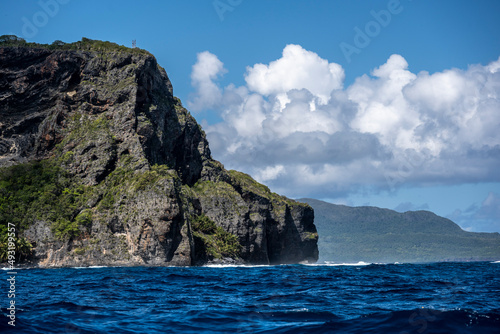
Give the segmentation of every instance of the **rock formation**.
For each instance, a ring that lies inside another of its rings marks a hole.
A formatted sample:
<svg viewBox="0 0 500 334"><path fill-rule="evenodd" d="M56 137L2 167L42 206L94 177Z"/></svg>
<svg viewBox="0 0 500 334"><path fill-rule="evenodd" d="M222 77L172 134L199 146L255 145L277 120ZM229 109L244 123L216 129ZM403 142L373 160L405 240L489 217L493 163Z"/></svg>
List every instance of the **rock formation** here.
<svg viewBox="0 0 500 334"><path fill-rule="evenodd" d="M0 44L0 227L15 222L19 238L23 238L33 245L32 253L25 256L28 260L39 266L136 265L195 265L209 262L263 264L315 262L318 256L316 228L313 223L313 211L310 206L279 196L244 173L225 170L222 164L212 159L205 133L173 93L171 84L165 71L148 51L127 48L111 43L84 39L73 44L56 43L49 45L32 44L11 36L1 36Z"/></svg>

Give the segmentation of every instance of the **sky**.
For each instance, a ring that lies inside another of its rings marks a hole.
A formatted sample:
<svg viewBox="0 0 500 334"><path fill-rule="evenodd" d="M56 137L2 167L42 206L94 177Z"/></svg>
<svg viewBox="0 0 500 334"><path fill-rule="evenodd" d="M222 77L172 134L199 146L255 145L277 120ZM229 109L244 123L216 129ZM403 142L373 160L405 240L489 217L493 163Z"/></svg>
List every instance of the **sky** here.
<svg viewBox="0 0 500 334"><path fill-rule="evenodd" d="M109 1L47 0L2 0L0 4L0 34L14 34L31 42L52 43L55 39L73 43L83 37L109 41L128 46L136 39L137 46L153 53L172 81L175 93L206 131L213 157L229 168L246 172L275 192L294 198L309 197L352 206L370 205L398 210L429 210L452 220L470 232L500 232L500 22L500 2L495 0L474 1L376 0L357 1L323 0L312 1L286 0Z"/></svg>

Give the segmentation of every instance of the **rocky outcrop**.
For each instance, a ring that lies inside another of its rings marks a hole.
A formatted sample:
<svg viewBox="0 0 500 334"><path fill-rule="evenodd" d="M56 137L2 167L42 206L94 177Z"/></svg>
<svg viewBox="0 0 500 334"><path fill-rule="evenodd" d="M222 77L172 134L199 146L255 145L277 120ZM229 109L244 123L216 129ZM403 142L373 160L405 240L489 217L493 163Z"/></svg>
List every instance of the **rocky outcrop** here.
<svg viewBox="0 0 500 334"><path fill-rule="evenodd" d="M313 262L318 259L317 236L311 207L275 194L246 174L225 170L222 164L212 159L204 132L178 99L173 96L172 86L165 71L148 52L138 49L129 49L110 43L84 39L80 42L47 46L28 44L17 38L0 44L0 164L4 182L0 184L0 195L9 192L10 196L1 196L0 223L5 226L12 219L18 224L19 237L24 237L34 245L32 261L41 266L126 265L191 265L209 262L228 262L262 264ZM21 210L24 214L12 216L7 210ZM36 184L39 189L37 195L26 183Z"/></svg>

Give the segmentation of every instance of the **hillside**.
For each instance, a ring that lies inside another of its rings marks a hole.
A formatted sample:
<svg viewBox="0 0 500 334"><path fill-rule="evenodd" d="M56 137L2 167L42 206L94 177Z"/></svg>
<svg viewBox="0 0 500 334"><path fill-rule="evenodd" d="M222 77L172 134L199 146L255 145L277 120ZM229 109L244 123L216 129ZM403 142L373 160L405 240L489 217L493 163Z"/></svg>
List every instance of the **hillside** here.
<svg viewBox="0 0 500 334"><path fill-rule="evenodd" d="M8 223L16 226L17 263L24 261L43 267L101 265L197 265L211 262L265 264L313 262L318 258L317 235L311 207L276 194L243 173L226 170L222 164L212 158L204 131L176 97L166 72L149 52L139 49L131 49L111 43L86 39L70 44L58 42L48 45L29 43L14 36L0 36L0 260L6 260Z"/></svg>
<svg viewBox="0 0 500 334"><path fill-rule="evenodd" d="M475 233L463 231L460 227L448 219L438 216L431 212L425 211L411 211L403 213L375 207L353 207L332 204L314 199L300 199L312 206L315 212L315 222L319 235L319 241L320 261L331 261L339 263L346 263L363 261L381 263L404 262L462 261L481 260L500 260L500 233Z"/></svg>

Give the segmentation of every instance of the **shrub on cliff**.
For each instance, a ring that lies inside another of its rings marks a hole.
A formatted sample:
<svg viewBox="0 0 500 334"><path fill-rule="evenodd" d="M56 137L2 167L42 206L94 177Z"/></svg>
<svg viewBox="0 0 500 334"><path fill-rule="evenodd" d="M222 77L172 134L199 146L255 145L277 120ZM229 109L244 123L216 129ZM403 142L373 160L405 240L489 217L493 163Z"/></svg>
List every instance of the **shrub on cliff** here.
<svg viewBox="0 0 500 334"><path fill-rule="evenodd" d="M193 231L193 235L197 240L195 242L202 245L205 249L207 254L217 259L220 259L224 257L230 257L235 258L240 256L241 246L236 236L227 232L223 229L215 224L210 218L203 214L193 218L191 224Z"/></svg>

